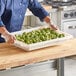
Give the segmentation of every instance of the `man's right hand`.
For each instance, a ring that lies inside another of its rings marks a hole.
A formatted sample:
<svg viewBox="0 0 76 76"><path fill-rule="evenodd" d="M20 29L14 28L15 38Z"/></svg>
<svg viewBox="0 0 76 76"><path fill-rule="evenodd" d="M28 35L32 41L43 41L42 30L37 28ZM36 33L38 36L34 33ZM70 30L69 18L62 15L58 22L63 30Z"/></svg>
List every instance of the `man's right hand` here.
<svg viewBox="0 0 76 76"><path fill-rule="evenodd" d="M1 36L2 34L5 39L7 43L12 44L14 43L15 39L15 37L10 34L4 26L2 27L0 27L0 30Z"/></svg>
<svg viewBox="0 0 76 76"><path fill-rule="evenodd" d="M13 36L9 33L4 33L3 35L4 37L6 42L10 44L13 44L15 40L15 37Z"/></svg>

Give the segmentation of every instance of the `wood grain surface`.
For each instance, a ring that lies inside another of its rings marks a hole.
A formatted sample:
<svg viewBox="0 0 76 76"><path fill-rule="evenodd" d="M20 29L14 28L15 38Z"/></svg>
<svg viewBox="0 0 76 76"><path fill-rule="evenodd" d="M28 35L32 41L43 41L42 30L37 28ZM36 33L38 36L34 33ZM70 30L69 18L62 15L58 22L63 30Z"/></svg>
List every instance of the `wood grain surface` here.
<svg viewBox="0 0 76 76"><path fill-rule="evenodd" d="M4 69L8 68L13 67L24 65L30 64L42 61L51 59L55 59L68 56L75 55L76 55L76 39L70 39L72 40L68 40L56 46L49 47L41 49L35 50L30 52L26 52L26 51L16 47L12 45L10 45L6 43L1 43L0 46L0 69Z"/></svg>

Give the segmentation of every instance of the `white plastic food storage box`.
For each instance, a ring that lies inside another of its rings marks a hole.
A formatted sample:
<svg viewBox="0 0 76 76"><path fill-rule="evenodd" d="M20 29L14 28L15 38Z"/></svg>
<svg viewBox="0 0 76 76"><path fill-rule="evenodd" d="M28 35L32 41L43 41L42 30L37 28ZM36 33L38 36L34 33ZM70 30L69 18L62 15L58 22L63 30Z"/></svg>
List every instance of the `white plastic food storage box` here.
<svg viewBox="0 0 76 76"><path fill-rule="evenodd" d="M50 46L58 45L58 43L61 43L66 40L73 38L73 36L67 33L60 31L57 30L57 32L62 33L66 36L65 37L53 39L51 40L44 41L31 44L27 44L23 42L16 40L15 41L14 45L25 50L26 51L30 51L42 48ZM27 29L15 32L11 33L13 35L18 34L22 34L24 32L30 32L34 30L37 30L43 28L48 28L48 26L45 26L41 27L37 27L29 29Z"/></svg>

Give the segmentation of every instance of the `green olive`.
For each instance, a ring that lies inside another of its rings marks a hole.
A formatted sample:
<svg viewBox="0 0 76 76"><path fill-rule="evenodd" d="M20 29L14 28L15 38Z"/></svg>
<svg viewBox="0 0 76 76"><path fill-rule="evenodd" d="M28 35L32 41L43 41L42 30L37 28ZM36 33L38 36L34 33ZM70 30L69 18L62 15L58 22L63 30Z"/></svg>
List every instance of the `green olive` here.
<svg viewBox="0 0 76 76"><path fill-rule="evenodd" d="M24 32L20 35L15 35L16 39L23 42L27 44L30 44L39 42L53 39L65 37L65 35L64 34L60 34L55 31L56 30L52 30L49 28L44 28L42 29L34 30L30 32L26 33L27 32Z"/></svg>

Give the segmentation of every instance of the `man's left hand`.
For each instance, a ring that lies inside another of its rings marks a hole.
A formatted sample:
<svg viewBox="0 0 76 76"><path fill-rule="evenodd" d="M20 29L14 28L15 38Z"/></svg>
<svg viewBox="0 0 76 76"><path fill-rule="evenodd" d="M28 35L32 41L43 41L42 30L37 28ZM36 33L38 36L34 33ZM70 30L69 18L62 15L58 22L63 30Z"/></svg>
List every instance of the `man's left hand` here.
<svg viewBox="0 0 76 76"><path fill-rule="evenodd" d="M51 21L50 17L48 16L47 15L44 19L44 21L50 25L51 29L56 30L58 30L58 27L52 24Z"/></svg>

